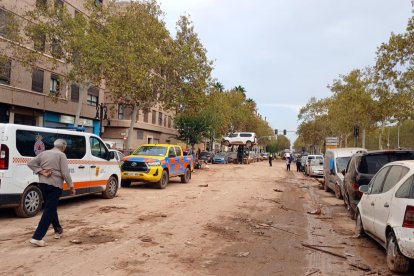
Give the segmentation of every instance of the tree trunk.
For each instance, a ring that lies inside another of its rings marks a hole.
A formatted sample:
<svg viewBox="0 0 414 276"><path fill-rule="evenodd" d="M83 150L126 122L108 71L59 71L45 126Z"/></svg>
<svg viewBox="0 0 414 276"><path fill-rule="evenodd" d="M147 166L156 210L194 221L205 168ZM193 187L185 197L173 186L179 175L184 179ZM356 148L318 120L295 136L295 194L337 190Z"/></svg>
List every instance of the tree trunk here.
<svg viewBox="0 0 414 276"><path fill-rule="evenodd" d="M83 104L85 101L87 97L87 92L91 85L89 84L80 84L79 87L79 100L77 106L75 117L74 126L77 127L80 125L80 117L82 110Z"/></svg>
<svg viewBox="0 0 414 276"><path fill-rule="evenodd" d="M131 149L130 145L131 145L133 133L134 127L136 121L137 113L138 115L139 106L135 105L134 105L132 114L131 115L131 120L130 125L128 130L128 134L126 143L125 148L129 150Z"/></svg>
<svg viewBox="0 0 414 276"><path fill-rule="evenodd" d="M381 125L381 130L379 136L379 150L382 150L383 149L382 144L382 138L384 130L385 122L383 121Z"/></svg>
<svg viewBox="0 0 414 276"><path fill-rule="evenodd" d="M366 137L366 130L365 127L362 131L362 148L365 148L366 147L365 142L366 144L366 139L365 141Z"/></svg>
<svg viewBox="0 0 414 276"><path fill-rule="evenodd" d="M345 148L348 147L348 135L345 135Z"/></svg>

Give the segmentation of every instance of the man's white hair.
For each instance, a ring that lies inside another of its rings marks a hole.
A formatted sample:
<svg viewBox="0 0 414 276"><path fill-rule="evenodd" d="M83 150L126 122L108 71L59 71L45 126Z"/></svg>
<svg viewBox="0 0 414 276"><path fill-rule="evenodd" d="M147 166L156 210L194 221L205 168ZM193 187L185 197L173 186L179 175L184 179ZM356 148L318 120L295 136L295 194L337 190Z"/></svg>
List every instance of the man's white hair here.
<svg viewBox="0 0 414 276"><path fill-rule="evenodd" d="M63 148L67 146L67 142L63 139L58 139L54 141L54 147L57 148L63 149Z"/></svg>

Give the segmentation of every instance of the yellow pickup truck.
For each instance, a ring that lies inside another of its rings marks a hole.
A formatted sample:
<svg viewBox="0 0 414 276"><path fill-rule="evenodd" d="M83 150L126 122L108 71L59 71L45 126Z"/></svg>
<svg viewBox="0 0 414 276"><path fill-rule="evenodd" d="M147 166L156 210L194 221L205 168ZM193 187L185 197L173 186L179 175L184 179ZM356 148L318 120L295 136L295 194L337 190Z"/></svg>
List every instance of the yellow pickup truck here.
<svg viewBox="0 0 414 276"><path fill-rule="evenodd" d="M169 182L170 177L180 176L182 183L188 183L191 178L191 171L193 167L193 160L192 156L185 156L181 147L177 145L165 144L144 144L134 151L131 155L124 157L121 163L121 187L128 187L133 182L155 183L158 188L163 189L166 187Z"/></svg>

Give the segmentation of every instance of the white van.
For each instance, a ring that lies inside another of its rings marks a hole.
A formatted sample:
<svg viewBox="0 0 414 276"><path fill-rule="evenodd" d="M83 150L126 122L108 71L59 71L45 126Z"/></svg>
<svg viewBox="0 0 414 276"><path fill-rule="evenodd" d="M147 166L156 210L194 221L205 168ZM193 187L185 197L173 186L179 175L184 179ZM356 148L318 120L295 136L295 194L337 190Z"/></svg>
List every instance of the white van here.
<svg viewBox="0 0 414 276"><path fill-rule="evenodd" d="M223 140L222 144L226 146L239 145L244 145L250 148L252 146L256 144L257 143L256 134L253 132L236 132L228 134L228 136L224 137Z"/></svg>
<svg viewBox="0 0 414 276"><path fill-rule="evenodd" d="M344 178L342 171L346 169L348 162L353 154L360 152L366 152L366 149L360 148L336 148L332 149L328 149L325 154L324 163L324 187L325 191L332 190L337 198L340 199L343 197L344 192L344 188L343 184Z"/></svg>
<svg viewBox="0 0 414 276"><path fill-rule="evenodd" d="M27 164L30 160L41 152L53 148L53 142L59 138L65 139L67 143L65 153L68 159L69 169L77 195L93 193L102 193L103 198L114 198L119 187L121 178L119 165L100 138L94 134L88 133L15 124L0 124L0 207L14 207L17 215L21 217L28 217L35 216L41 208L43 201L41 192L38 186L38 176L31 171ZM66 197L70 194L65 182L62 198Z"/></svg>

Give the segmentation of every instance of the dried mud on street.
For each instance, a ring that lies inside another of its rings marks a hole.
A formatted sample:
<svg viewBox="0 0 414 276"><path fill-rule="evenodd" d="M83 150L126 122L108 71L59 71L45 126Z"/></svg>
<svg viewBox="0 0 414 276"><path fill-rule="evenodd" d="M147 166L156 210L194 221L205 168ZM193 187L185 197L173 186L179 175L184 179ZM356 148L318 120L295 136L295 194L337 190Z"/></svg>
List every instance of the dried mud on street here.
<svg viewBox="0 0 414 276"><path fill-rule="evenodd" d="M385 251L370 239L353 239L354 221L348 217L342 201L335 198L333 194L325 193L315 179L307 178L296 172L287 172L282 161L274 162L272 168L264 161L248 165L209 165L209 169L196 170L189 184L181 184L177 178L164 190L158 190L146 185L120 189L115 199L105 200L96 195L71 199L60 202L59 210L64 236L59 240L53 239L53 231L49 231L45 239L49 246L42 248L35 248L28 243L40 217L24 219L16 218L11 210L0 209L0 233L1 275L212 275L392 275L386 267Z"/></svg>

